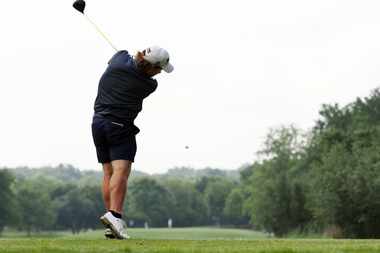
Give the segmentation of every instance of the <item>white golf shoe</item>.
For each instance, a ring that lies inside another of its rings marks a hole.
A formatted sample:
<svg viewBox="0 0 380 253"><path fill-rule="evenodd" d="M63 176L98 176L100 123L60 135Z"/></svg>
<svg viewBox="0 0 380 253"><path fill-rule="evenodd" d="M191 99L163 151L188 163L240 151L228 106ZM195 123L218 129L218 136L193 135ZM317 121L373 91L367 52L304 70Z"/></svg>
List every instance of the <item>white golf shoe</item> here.
<svg viewBox="0 0 380 253"><path fill-rule="evenodd" d="M106 228L110 228L117 239L126 239L130 238L127 234L126 230L126 226L125 222L121 219L114 217L111 212L107 212L107 213L100 217L100 219L103 224Z"/></svg>

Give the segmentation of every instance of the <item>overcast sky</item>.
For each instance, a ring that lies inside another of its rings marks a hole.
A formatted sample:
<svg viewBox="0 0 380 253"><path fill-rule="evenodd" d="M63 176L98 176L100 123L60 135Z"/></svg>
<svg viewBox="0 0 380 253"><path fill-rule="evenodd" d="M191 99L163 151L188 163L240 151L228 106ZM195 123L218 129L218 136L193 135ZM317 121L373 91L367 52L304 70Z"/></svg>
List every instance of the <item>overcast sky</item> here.
<svg viewBox="0 0 380 253"><path fill-rule="evenodd" d="M175 166L212 167L235 169L245 163L253 161L255 152L260 149L269 128L292 124L305 130L313 126L323 103L338 103L343 106L358 97L366 96L380 84L380 1L288 0L245 1L206 0L176 1L172 0L106 1L87 0L87 14L110 38L119 49L126 49L132 53L152 45L160 45L169 51L175 70L172 74L162 74L157 77L159 88L144 101L144 107L135 123L141 130L137 137L138 145L135 168L149 173L162 172ZM39 166L69 163L81 169L101 169L97 162L90 129L94 103L99 79L114 51L82 16L71 7L72 0L2 1L0 12L1 39L0 56L0 112L2 118L0 132L0 166Z"/></svg>

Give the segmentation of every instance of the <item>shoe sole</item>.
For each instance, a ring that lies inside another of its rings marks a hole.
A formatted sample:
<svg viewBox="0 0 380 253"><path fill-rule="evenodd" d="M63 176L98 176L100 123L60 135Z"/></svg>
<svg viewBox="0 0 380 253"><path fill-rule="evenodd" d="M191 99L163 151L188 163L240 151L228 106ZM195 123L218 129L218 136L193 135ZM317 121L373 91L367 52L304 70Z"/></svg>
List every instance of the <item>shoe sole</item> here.
<svg viewBox="0 0 380 253"><path fill-rule="evenodd" d="M103 216L99 218L105 227L109 227L111 230L114 236L118 239L127 239L123 237L122 237L117 230L113 225L106 217Z"/></svg>
<svg viewBox="0 0 380 253"><path fill-rule="evenodd" d="M111 229L109 225L105 225L106 230L104 234L104 235L106 238L107 239L116 239L116 238Z"/></svg>
<svg viewBox="0 0 380 253"><path fill-rule="evenodd" d="M116 239L115 235L113 233L111 234L105 234L106 239Z"/></svg>
<svg viewBox="0 0 380 253"><path fill-rule="evenodd" d="M110 230L106 230L104 234L104 235L106 238L107 239L116 239L116 238L109 226L105 227Z"/></svg>

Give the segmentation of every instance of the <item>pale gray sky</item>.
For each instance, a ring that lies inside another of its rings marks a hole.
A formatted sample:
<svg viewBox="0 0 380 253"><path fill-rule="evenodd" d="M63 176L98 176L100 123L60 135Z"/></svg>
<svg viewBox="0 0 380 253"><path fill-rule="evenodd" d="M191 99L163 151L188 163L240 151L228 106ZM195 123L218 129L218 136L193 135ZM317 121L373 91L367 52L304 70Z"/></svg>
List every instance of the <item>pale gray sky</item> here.
<svg viewBox="0 0 380 253"><path fill-rule="evenodd" d="M139 137L135 168L147 172L162 172L174 166L192 166L198 168L209 166L227 169L235 169L244 163L252 161L269 128L292 123L305 130L313 126L322 104L337 102L342 105L367 95L380 84L380 1L289 0L245 1L207 0L175 1L171 0L107 1L87 0L87 13L104 31L119 49L127 49L132 53L151 45L160 45L169 51L175 70L172 74L160 74L158 90L145 100L143 111L135 121L141 130ZM98 81L114 51L72 7L72 0L2 1L0 12L1 39L0 56L0 111L2 116L0 136L0 166L39 166L69 163L82 169L99 169L92 141L90 127Z"/></svg>

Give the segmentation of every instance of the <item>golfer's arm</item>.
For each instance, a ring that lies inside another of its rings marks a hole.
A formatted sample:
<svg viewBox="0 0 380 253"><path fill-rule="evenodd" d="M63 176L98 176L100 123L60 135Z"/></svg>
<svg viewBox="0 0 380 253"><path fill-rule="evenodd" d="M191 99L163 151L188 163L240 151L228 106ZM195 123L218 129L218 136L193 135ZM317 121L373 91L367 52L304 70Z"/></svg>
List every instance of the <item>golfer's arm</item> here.
<svg viewBox="0 0 380 253"><path fill-rule="evenodd" d="M129 69L133 63L133 57L125 50L120 50L122 51L118 51L111 59L108 64L113 66L114 67L122 69Z"/></svg>

